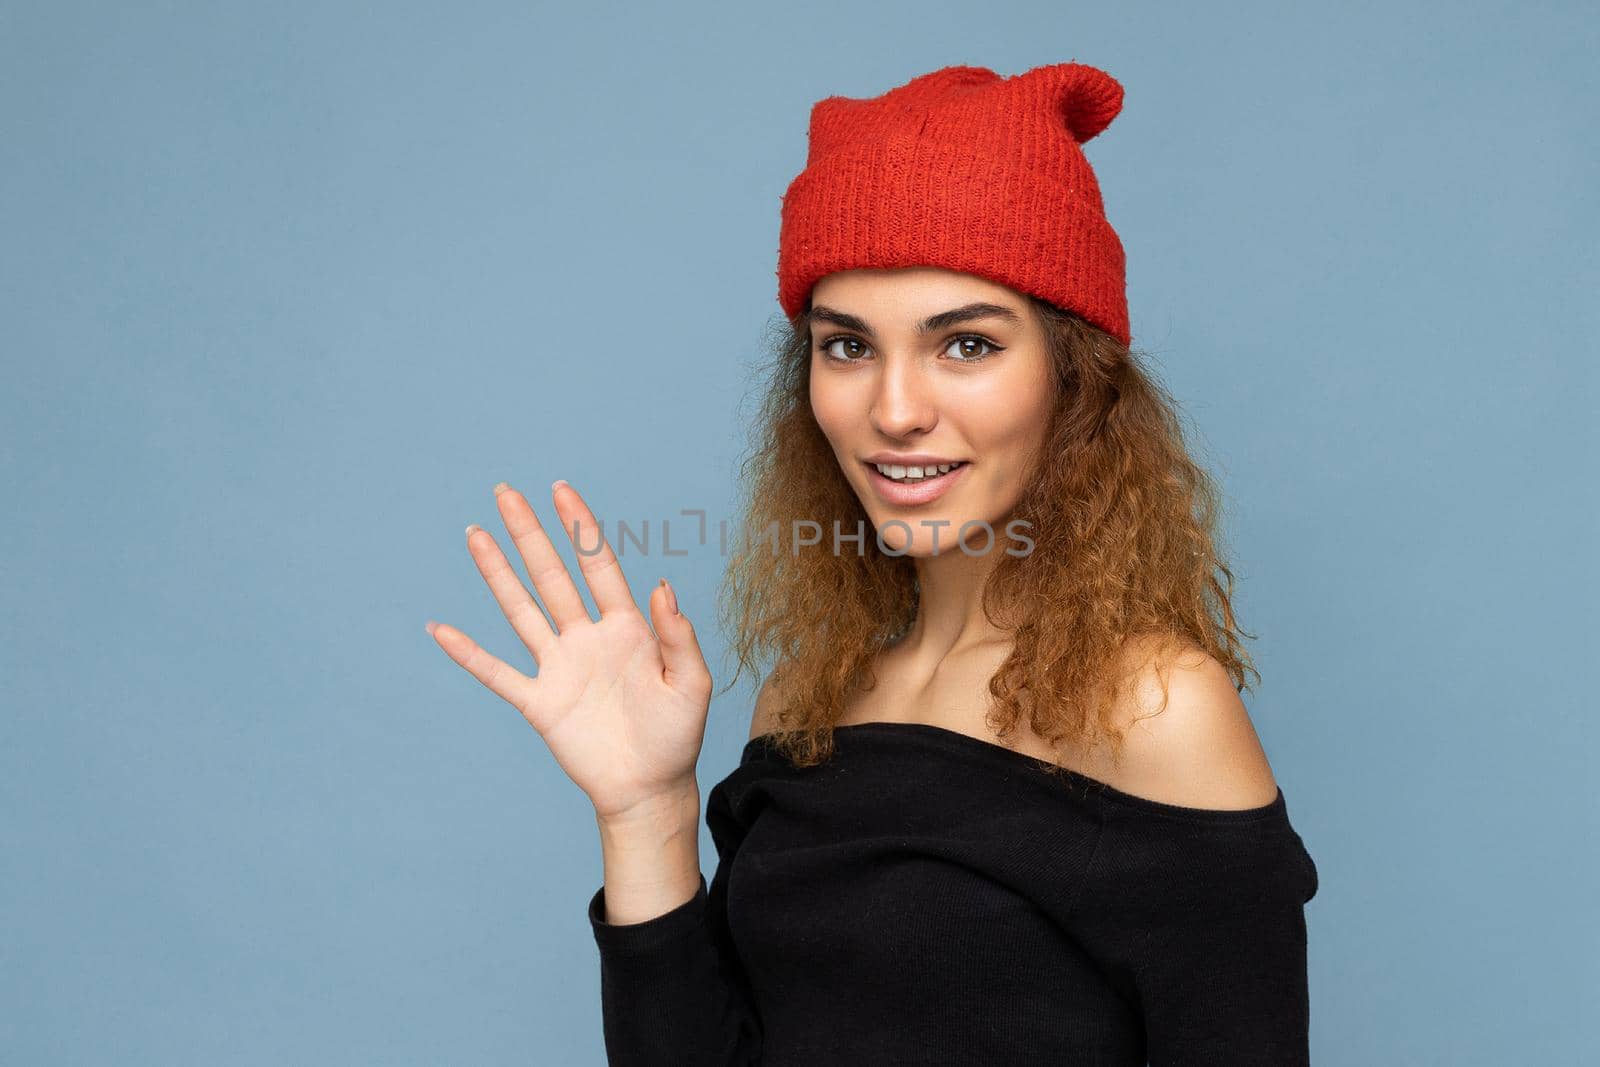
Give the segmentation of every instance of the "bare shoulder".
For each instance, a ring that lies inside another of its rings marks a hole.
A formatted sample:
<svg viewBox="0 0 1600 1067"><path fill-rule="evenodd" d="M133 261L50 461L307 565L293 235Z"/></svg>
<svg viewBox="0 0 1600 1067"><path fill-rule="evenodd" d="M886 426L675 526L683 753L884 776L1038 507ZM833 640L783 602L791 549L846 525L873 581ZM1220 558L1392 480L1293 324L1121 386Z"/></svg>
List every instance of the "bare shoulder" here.
<svg viewBox="0 0 1600 1067"><path fill-rule="evenodd" d="M1277 798L1278 785L1247 710L1224 666L1202 649L1185 641L1181 647L1161 649L1150 639L1129 645L1129 654L1138 665L1129 697L1116 708L1117 723L1125 728L1125 752L1116 784L1123 791L1176 805L1214 809L1244 809L1267 805Z"/></svg>

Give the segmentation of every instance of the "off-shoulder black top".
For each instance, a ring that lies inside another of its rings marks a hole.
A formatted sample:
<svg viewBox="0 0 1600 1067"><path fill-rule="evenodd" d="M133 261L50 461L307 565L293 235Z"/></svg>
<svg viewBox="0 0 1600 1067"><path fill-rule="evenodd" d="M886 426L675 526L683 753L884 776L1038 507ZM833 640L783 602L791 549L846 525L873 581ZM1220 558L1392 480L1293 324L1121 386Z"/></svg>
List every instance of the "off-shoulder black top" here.
<svg viewBox="0 0 1600 1067"><path fill-rule="evenodd" d="M872 722L834 728L834 757L816 768L795 768L762 736L747 742L739 766L710 791L705 816L719 860L692 900L648 921L618 926L604 922L604 886L590 899L588 914L600 953L604 1041L612 1065L1049 1064L1109 1067L1204 1065L1292 1067L1309 1062L1305 904L1317 892L1317 867L1290 822L1282 789L1267 806L1234 810L1189 808L1140 797L971 735L923 723Z"/></svg>

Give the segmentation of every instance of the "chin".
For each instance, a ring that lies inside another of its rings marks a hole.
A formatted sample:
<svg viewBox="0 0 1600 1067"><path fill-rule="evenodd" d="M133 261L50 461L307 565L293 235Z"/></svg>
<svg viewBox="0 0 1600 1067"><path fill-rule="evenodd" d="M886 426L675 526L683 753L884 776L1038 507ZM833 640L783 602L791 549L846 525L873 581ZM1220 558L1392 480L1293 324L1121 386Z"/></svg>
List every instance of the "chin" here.
<svg viewBox="0 0 1600 1067"><path fill-rule="evenodd" d="M869 535L884 547L879 551L889 551L904 557L927 558L962 551L956 538L963 525L975 521L972 517L932 513L915 513L907 512L878 514L868 511ZM998 551L1005 535L1002 527L989 523L994 533L994 549ZM981 529L968 530L981 546L986 539ZM983 554L974 548L969 554L976 556ZM903 523L910 528L909 538L905 528L897 524ZM938 523L937 528L923 523Z"/></svg>

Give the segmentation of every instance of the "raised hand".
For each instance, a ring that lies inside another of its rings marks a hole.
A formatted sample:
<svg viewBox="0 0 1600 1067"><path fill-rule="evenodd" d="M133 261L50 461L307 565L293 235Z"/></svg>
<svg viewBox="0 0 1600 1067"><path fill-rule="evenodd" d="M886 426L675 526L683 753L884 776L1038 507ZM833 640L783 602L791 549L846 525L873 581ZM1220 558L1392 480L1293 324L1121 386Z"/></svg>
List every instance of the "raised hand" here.
<svg viewBox="0 0 1600 1067"><path fill-rule="evenodd" d="M489 532L470 526L466 545L510 625L535 659L538 676L530 678L482 648L463 631L444 624L428 624L435 641L456 663L517 709L543 738L560 766L594 804L598 819L613 819L693 790L713 682L690 621L677 611L675 595L664 582L651 591L649 624L640 612L609 543L593 554L578 553L580 566L601 617L593 621L568 570L523 494L502 484L496 488L499 511L550 619L546 618ZM591 549L602 534L589 508L571 485L559 480L551 489L556 511L570 539L576 523L576 544Z"/></svg>

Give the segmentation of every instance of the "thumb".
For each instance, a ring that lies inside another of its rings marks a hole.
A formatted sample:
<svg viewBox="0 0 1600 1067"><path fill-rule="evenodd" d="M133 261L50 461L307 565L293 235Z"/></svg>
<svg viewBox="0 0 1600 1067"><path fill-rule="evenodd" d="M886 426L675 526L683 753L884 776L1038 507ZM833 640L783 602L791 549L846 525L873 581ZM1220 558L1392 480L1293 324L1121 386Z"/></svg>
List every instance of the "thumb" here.
<svg viewBox="0 0 1600 1067"><path fill-rule="evenodd" d="M675 592L665 578L661 578L650 599L652 620L661 650L665 679L671 687L681 692L703 698L710 696L711 679L692 624L681 612Z"/></svg>

